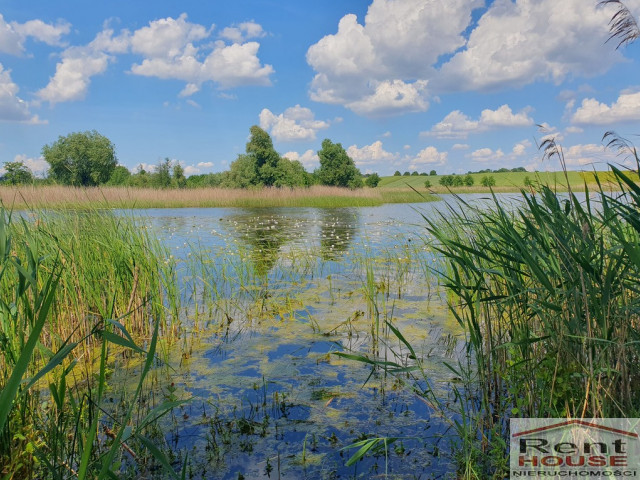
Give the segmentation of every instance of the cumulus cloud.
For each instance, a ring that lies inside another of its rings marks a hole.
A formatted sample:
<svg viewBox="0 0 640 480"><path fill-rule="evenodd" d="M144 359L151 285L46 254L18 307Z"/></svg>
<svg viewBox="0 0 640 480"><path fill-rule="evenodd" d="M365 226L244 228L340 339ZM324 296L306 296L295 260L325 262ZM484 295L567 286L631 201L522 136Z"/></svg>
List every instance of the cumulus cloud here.
<svg viewBox="0 0 640 480"><path fill-rule="evenodd" d="M466 150L470 148L471 147L467 144L466 144L457 143L452 146L452 150Z"/></svg>
<svg viewBox="0 0 640 480"><path fill-rule="evenodd" d="M220 36L235 43L242 43L248 39L264 37L266 34L261 25L252 21L245 22L225 28L221 31Z"/></svg>
<svg viewBox="0 0 640 480"><path fill-rule="evenodd" d="M500 0L489 2L478 0L372 0L364 19L359 19L353 14L346 15L339 21L336 32L325 36L308 49L306 59L315 72L310 88L310 98L315 101L342 105L363 116L388 115L424 110L443 93L463 91L485 91L519 87L539 81L559 83L568 78L599 75L623 58L622 53L613 51L612 45L608 42L608 21L615 10L611 7L597 8L597 2L578 0ZM412 95L402 92L403 102L392 102L392 109L386 91L414 88ZM472 23L472 13L489 3L476 23ZM628 5L634 13L640 12L640 1L629 0Z"/></svg>
<svg viewBox="0 0 640 480"><path fill-rule="evenodd" d="M516 157L518 157L524 155L529 147L533 146L532 145L531 141L525 139L519 143L515 144L512 150L512 155Z"/></svg>
<svg viewBox="0 0 640 480"><path fill-rule="evenodd" d="M408 0L403 1L373 0L362 24L354 14L345 15L339 22L337 32L324 37L308 49L307 62L317 71L310 88L312 100L343 105L362 115L386 115L403 113L407 111L423 111L428 108L426 82L433 73L433 65L441 55L451 53L465 44L463 33L471 21L471 12L484 3L480 0L455 0L434 2L426 0Z"/></svg>
<svg viewBox="0 0 640 480"><path fill-rule="evenodd" d="M189 176L201 173L201 170L195 166L191 165L188 165L184 167L184 174L185 176Z"/></svg>
<svg viewBox="0 0 640 480"><path fill-rule="evenodd" d="M443 139L450 139L467 138L468 134L480 133L495 129L513 127L521 127L533 125L533 121L528 114L529 109L527 107L518 113L514 114L509 106L505 104L494 110L486 109L482 111L479 120L473 120L459 110L452 111L440 122L432 127L431 131L421 132L422 136L431 136Z"/></svg>
<svg viewBox="0 0 640 480"><path fill-rule="evenodd" d="M199 162L197 165L197 167L202 168L211 168L215 165L214 164L213 162Z"/></svg>
<svg viewBox="0 0 640 480"><path fill-rule="evenodd" d="M266 108L262 110L259 116L260 123L260 127L267 131L278 141L291 141L314 140L318 131L330 127L329 122L316 120L312 111L308 108L297 105L285 110L282 114L276 115Z"/></svg>
<svg viewBox="0 0 640 480"><path fill-rule="evenodd" d="M132 32L124 30L115 36L113 29L105 27L89 45L69 47L61 55L61 60L56 67L56 72L46 87L36 93L39 98L52 104L82 99L86 96L92 77L104 73L117 54L131 53L143 56L142 62L131 65L131 73L143 76L186 81L186 85L179 93L179 97L188 97L198 92L203 83L211 81L222 89L246 85L271 85L270 76L274 71L271 65L262 65L257 56L260 44L253 42L227 44L223 41L200 44L211 37L213 28L189 22L185 13L175 19L170 17L149 22L149 25ZM245 28L247 35L255 33L255 26Z"/></svg>
<svg viewBox="0 0 640 480"><path fill-rule="evenodd" d="M309 149L302 154L292 151L285 153L283 157L293 161L300 161L304 167L308 170L312 170L319 166L319 158L316 151Z"/></svg>
<svg viewBox="0 0 640 480"><path fill-rule="evenodd" d="M471 33L465 48L457 53L443 67L433 85L438 91L483 90L522 86L538 80L551 81L557 84L572 75L590 76L602 73L622 58L620 53L612 52L612 46L606 43L608 36L608 23L612 12L610 8L597 8L597 2L586 3L582 0L516 0L496 0L479 20L477 26Z"/></svg>
<svg viewBox="0 0 640 480"><path fill-rule="evenodd" d="M607 149L602 145L592 144L581 144L568 147L570 148L562 149L567 166L577 167L582 166L601 166L607 163L618 163L622 160L615 153Z"/></svg>
<svg viewBox="0 0 640 480"><path fill-rule="evenodd" d="M495 151L489 148L482 148L477 150L476 150L469 155L473 160L481 162L498 159L504 157L504 153L500 148Z"/></svg>
<svg viewBox="0 0 640 480"><path fill-rule="evenodd" d="M573 123L581 124L602 125L633 121L640 121L640 92L634 93L622 93L615 102L609 105L600 102L593 98L584 99L581 105L573 115L571 119Z"/></svg>
<svg viewBox="0 0 640 480"><path fill-rule="evenodd" d="M37 115L32 115L29 109L29 104L18 96L19 88L12 80L9 70L5 70L2 64L0 64L0 121L28 123L36 124L45 122L40 121Z"/></svg>
<svg viewBox="0 0 640 480"><path fill-rule="evenodd" d="M425 166L437 166L446 164L448 159L448 152L439 152L434 146L429 146L422 150L410 161L409 166L410 170L417 170Z"/></svg>
<svg viewBox="0 0 640 480"><path fill-rule="evenodd" d="M357 145L353 145L347 148L347 155L353 159L357 166L365 166L385 162L389 162L395 160L398 155L384 150L382 142L378 140L372 144L358 148Z"/></svg>
<svg viewBox="0 0 640 480"><path fill-rule="evenodd" d="M131 67L131 72L138 75L168 79L176 79L186 81L189 85L179 93L183 96L195 93L201 84L208 81L216 82L220 88L224 89L248 85L271 85L270 75L275 71L271 65L262 65L257 55L260 45L256 42L239 43L249 36L254 36L260 26L254 23L242 24L246 35L236 38L235 43L227 44L223 41L216 41L210 46L202 46L197 43L210 37L214 26L207 28L201 25L189 22L185 13L174 19L170 17L150 22L148 26L135 31L131 38L131 48L133 52L144 56L142 62ZM208 54L206 48L213 48Z"/></svg>
<svg viewBox="0 0 640 480"><path fill-rule="evenodd" d="M63 44L62 37L70 32L71 26L67 21L59 21L55 24L49 24L37 19L28 21L24 23L12 22L6 22L2 14L0 14L0 52L15 55L23 55L25 51L25 43L28 38L32 38L38 41L54 46L59 46Z"/></svg>
<svg viewBox="0 0 640 480"><path fill-rule="evenodd" d="M34 175L43 177L49 168L49 165L43 157L33 158L28 156L24 154L19 154L14 157L14 162L21 162L25 165L31 170Z"/></svg>

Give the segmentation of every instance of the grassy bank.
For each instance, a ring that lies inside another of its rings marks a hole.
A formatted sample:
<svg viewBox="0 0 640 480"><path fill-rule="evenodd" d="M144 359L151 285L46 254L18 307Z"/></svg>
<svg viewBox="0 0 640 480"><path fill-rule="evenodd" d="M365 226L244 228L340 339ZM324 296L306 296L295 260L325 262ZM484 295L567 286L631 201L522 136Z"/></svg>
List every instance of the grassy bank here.
<svg viewBox="0 0 640 480"><path fill-rule="evenodd" d="M171 208L194 207L316 207L323 208L369 206L376 206L388 203L408 203L429 201L437 198L426 194L421 196L409 189L372 189L368 188L352 190L343 188L318 186L307 188L283 189L272 188L256 189L233 189L211 188L187 189L159 189L116 187L79 188L60 186L28 186L12 187L2 186L0 190L0 201L5 205L10 205L14 208L43 208L73 209L99 206L103 208Z"/></svg>

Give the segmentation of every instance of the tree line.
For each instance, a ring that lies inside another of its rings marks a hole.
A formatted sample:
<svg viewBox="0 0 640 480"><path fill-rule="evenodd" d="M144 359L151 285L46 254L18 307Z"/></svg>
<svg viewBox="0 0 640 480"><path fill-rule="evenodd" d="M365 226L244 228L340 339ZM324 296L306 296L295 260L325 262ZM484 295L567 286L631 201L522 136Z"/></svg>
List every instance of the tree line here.
<svg viewBox="0 0 640 480"><path fill-rule="evenodd" d="M74 186L92 186L105 185L162 188L222 187L227 188L292 187L307 187L315 184L351 188L376 187L381 178L376 174L363 176L340 143L334 143L328 139L324 140L318 153L320 166L313 172L307 172L301 162L283 157L275 150L270 134L258 126L252 126L244 154L240 154L227 171L186 177L184 169L180 163L166 158L158 163L151 173L140 165L134 174L128 168L118 163L114 145L109 139L95 131L77 132L61 137L56 141L42 148L42 155L49 166L46 178L37 180L23 161L5 162L2 183L14 185L36 183L69 185Z"/></svg>

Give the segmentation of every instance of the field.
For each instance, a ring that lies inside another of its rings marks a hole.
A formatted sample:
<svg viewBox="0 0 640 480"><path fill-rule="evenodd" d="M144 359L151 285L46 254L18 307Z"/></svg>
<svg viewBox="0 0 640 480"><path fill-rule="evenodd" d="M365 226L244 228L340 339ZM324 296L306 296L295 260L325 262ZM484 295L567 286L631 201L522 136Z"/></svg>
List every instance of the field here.
<svg viewBox="0 0 640 480"><path fill-rule="evenodd" d="M593 172L585 172L569 171L566 178L564 172L513 172L482 174L470 174L474 181L474 185L470 187L451 187L453 191L471 192L476 191L488 191L489 189L481 185L482 178L489 175L495 179L495 185L494 190L503 192L510 191L516 191L525 186L525 178L529 178L534 185L538 183L556 186L560 190L565 190L568 178L570 187L581 188L585 181L589 184L595 184ZM378 187L386 188L405 188L409 186L421 191L425 191L425 181L429 180L431 184L430 190L437 193L442 193L448 191L447 187L443 187L439 182L442 176L395 176L383 177ZM613 180L612 176L606 172L597 172L602 180Z"/></svg>

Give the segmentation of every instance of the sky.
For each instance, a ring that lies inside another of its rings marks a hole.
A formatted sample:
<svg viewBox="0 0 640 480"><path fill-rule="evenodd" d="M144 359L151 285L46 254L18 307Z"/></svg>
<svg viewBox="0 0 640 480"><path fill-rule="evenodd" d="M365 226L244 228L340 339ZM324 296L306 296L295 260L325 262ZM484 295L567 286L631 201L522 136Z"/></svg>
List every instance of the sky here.
<svg viewBox="0 0 640 480"><path fill-rule="evenodd" d="M398 171L451 173L525 166L529 171L558 169L557 161L543 160L537 146L550 134L561 145L569 169L606 169L607 162L625 163L630 160L602 147L602 135L611 129L633 141L640 128L640 42L616 49L617 41L608 41L608 22L616 8L597 6L597 0L288 0L183 1L179 2L114 0L108 2L4 0L0 3L0 162L23 161L35 172L46 171L41 148L72 132L96 130L114 143L119 163L134 171L141 165L147 169L167 157L184 165L187 175L224 171L244 151L251 125L259 125L271 134L276 150L291 160L300 160L309 172L318 166L317 153L324 138L341 143L363 173L390 175ZM625 4L636 17L640 12L640 0L626 0Z"/></svg>

